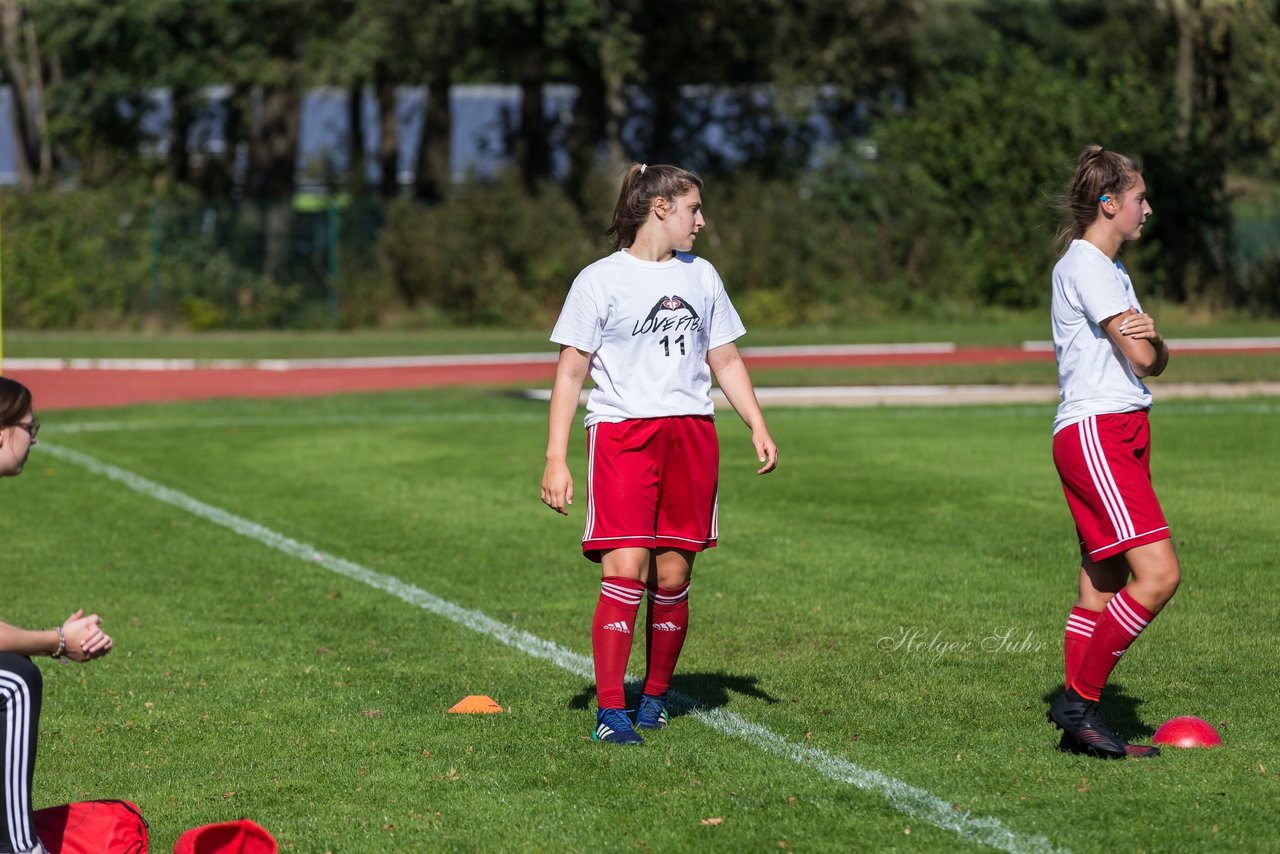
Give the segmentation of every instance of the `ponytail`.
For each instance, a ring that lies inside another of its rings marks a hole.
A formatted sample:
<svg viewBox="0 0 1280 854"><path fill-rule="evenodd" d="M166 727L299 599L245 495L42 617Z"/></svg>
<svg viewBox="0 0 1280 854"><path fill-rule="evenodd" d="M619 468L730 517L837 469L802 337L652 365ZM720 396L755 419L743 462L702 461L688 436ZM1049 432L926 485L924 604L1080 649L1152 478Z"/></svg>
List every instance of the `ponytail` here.
<svg viewBox="0 0 1280 854"><path fill-rule="evenodd" d="M1065 194L1056 203L1064 221L1057 232L1055 248L1060 256L1073 240L1080 239L1098 217L1098 204L1102 195L1115 195L1128 189L1136 182L1141 166L1132 158L1097 145L1089 145L1078 157L1074 174Z"/></svg>
<svg viewBox="0 0 1280 854"><path fill-rule="evenodd" d="M694 173L671 165L650 165L637 163L630 166L624 176L610 226L604 233L612 239L614 250L629 248L633 244L640 228L647 219L652 208L654 199L660 197L671 201L695 188L702 189L703 181Z"/></svg>

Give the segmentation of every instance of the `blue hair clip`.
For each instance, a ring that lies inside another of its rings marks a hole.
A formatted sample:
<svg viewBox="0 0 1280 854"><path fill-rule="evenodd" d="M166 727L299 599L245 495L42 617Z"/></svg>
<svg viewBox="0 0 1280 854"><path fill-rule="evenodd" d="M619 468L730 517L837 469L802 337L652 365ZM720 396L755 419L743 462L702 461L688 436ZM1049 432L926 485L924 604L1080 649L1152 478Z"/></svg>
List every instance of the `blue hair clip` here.
<svg viewBox="0 0 1280 854"><path fill-rule="evenodd" d="M1103 202L1107 202L1111 200L1109 195L1104 194L1099 197L1099 201Z"/></svg>

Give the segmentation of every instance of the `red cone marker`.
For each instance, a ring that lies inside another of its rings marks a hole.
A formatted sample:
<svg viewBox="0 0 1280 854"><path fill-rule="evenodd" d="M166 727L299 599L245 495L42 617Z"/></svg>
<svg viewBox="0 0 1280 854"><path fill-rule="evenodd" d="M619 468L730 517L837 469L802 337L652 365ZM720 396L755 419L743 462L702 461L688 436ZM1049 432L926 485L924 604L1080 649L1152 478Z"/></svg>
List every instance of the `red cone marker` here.
<svg viewBox="0 0 1280 854"><path fill-rule="evenodd" d="M1168 720L1158 728L1152 739L1152 743L1183 748L1202 747L1212 747L1221 745L1221 738L1215 728L1203 719L1192 716L1179 716Z"/></svg>

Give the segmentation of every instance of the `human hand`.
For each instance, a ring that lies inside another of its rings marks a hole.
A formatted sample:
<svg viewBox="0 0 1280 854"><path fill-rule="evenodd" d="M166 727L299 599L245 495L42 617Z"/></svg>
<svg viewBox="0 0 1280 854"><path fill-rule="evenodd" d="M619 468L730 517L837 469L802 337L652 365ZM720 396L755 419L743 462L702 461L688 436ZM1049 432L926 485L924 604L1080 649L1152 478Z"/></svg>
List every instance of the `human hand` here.
<svg viewBox="0 0 1280 854"><path fill-rule="evenodd" d="M65 657L78 662L84 662L107 654L111 650L113 643L111 638L102 631L100 617L96 614L85 616L81 608L68 617L62 627L66 642Z"/></svg>
<svg viewBox="0 0 1280 854"><path fill-rule="evenodd" d="M541 486L541 500L549 507L562 515L567 515L567 506L572 505L573 495L573 486L572 477L567 465L559 461L549 461L545 468Z"/></svg>
<svg viewBox="0 0 1280 854"><path fill-rule="evenodd" d="M1157 330L1154 318L1147 314L1135 309L1131 309L1123 315L1119 328L1121 334L1132 338L1149 340L1152 344L1158 344L1163 340L1161 335Z"/></svg>
<svg viewBox="0 0 1280 854"><path fill-rule="evenodd" d="M752 442L756 450L758 461L764 465L756 471L758 475L766 474L776 469L778 454L778 448L767 429L760 428L752 432Z"/></svg>

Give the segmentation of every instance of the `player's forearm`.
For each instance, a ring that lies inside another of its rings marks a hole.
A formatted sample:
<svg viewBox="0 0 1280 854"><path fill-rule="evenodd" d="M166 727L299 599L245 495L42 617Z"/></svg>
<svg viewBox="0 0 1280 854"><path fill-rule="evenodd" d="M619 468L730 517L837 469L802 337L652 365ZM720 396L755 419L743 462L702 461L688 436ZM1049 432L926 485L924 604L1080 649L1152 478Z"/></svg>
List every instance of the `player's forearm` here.
<svg viewBox="0 0 1280 854"><path fill-rule="evenodd" d="M577 408L577 395L570 392L560 392L558 387L553 392L548 422L548 439L545 458L549 461L556 460L562 461L567 458L569 437L571 430L572 420Z"/></svg>
<svg viewBox="0 0 1280 854"><path fill-rule="evenodd" d="M563 354L553 385L548 418L548 440L546 452L547 460L566 460L572 423L577 411L582 388L585 378L584 361Z"/></svg>
<svg viewBox="0 0 1280 854"><path fill-rule="evenodd" d="M1159 376L1163 373L1167 366L1169 361L1169 351L1163 339L1151 343L1155 350L1155 360L1149 371L1148 376Z"/></svg>
<svg viewBox="0 0 1280 854"><path fill-rule="evenodd" d="M29 656L36 655L46 655L54 653L59 648L59 639L56 629L42 630L29 630L16 627L0 621L0 651Z"/></svg>
<svg viewBox="0 0 1280 854"><path fill-rule="evenodd" d="M764 426L764 417L744 362L736 355L732 358L728 359L719 365L712 365L719 386L732 407L747 426L753 430Z"/></svg>
<svg viewBox="0 0 1280 854"><path fill-rule="evenodd" d="M1168 362L1168 351L1162 342L1141 339L1133 342L1125 353L1128 362L1131 369L1137 377L1142 378L1153 376L1158 376L1162 373Z"/></svg>

